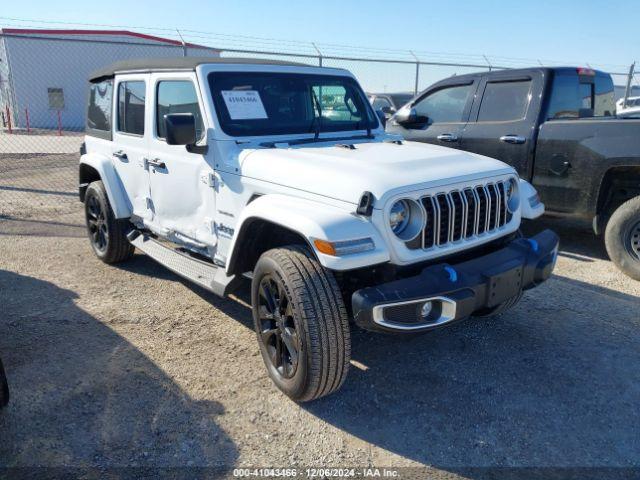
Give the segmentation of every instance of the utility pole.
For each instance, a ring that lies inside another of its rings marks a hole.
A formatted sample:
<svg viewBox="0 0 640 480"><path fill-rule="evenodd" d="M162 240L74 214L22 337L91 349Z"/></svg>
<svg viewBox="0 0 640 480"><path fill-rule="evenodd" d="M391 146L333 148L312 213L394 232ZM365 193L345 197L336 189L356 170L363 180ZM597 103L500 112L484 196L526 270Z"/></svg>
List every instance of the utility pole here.
<svg viewBox="0 0 640 480"><path fill-rule="evenodd" d="M187 47L183 37L178 29L176 29L177 32L180 38L182 45L183 53L183 57L186 57L187 55Z"/></svg>
<svg viewBox="0 0 640 480"><path fill-rule="evenodd" d="M322 67L323 65L323 57L322 53L313 41L311 44L316 51L318 56L319 63L319 67Z"/></svg>
<svg viewBox="0 0 640 480"><path fill-rule="evenodd" d="M631 64L628 76L623 103L623 108L627 107L628 98L631 92L630 93L631 87L631 83L633 78L635 65L635 62Z"/></svg>
<svg viewBox="0 0 640 480"><path fill-rule="evenodd" d="M417 95L419 86L419 78L420 62L418 58L414 53L413 51L409 51L409 52L414 58L416 62L415 82L414 89L414 96Z"/></svg>

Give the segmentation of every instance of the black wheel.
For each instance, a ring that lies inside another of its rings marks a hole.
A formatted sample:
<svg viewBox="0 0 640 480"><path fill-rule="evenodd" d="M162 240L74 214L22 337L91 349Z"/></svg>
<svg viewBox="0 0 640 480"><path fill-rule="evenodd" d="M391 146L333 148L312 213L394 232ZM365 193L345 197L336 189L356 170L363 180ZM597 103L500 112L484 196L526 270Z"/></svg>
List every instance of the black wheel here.
<svg viewBox="0 0 640 480"><path fill-rule="evenodd" d="M111 207L102 181L95 181L88 186L85 196L85 215L90 243L96 255L104 262L109 264L121 262L133 256L134 248L127 239L126 235L131 223L126 219L116 219Z"/></svg>
<svg viewBox="0 0 640 480"><path fill-rule="evenodd" d="M350 357L350 336L348 319L340 290L333 275L322 267L305 247L295 245L270 250L260 257L253 272L252 287L252 303L254 324L261 353L270 376L279 389L296 401L309 401L334 392L342 385L348 372Z"/></svg>
<svg viewBox="0 0 640 480"><path fill-rule="evenodd" d="M473 314L474 317L483 318L487 318L494 317L500 315L504 313L518 304L522 298L523 292L521 291L520 293L496 306L479 310Z"/></svg>
<svg viewBox="0 0 640 480"><path fill-rule="evenodd" d="M0 408L6 406L9 400L9 393L8 384L2 362L0 358Z"/></svg>
<svg viewBox="0 0 640 480"><path fill-rule="evenodd" d="M610 258L620 270L630 277L636 280L640 280L640 195L627 201L618 207L613 213L609 219L605 231L605 243L608 254Z"/></svg>

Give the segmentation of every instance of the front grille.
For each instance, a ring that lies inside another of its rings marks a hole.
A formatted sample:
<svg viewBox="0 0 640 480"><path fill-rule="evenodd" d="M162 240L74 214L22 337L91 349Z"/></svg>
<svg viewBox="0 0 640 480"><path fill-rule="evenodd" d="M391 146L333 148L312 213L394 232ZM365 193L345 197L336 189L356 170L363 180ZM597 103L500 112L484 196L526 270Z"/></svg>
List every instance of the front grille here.
<svg viewBox="0 0 640 480"><path fill-rule="evenodd" d="M419 241L408 242L407 247L413 249L428 249L453 243L476 236L492 233L509 222L513 215L506 209L506 188L507 180L498 182L424 196L420 200L426 211L427 222Z"/></svg>

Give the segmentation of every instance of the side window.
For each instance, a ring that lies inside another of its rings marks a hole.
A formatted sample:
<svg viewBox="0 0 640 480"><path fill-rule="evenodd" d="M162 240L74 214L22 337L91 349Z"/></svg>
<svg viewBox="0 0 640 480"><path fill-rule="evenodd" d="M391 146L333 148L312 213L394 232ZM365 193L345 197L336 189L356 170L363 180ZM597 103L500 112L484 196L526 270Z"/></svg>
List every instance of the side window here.
<svg viewBox="0 0 640 480"><path fill-rule="evenodd" d="M466 85L448 87L438 90L421 99L414 107L418 115L426 116L430 119L430 123L461 122L463 118L464 109L472 92L472 84Z"/></svg>
<svg viewBox="0 0 640 480"><path fill-rule="evenodd" d="M112 113L113 79L109 79L98 83L91 83L89 87L89 93L87 117L87 129L98 130L107 132L111 131Z"/></svg>
<svg viewBox="0 0 640 480"><path fill-rule="evenodd" d="M144 135L145 101L145 81L128 81L119 83L118 92L118 123L117 130L124 133L139 135Z"/></svg>
<svg viewBox="0 0 640 480"><path fill-rule="evenodd" d="M615 98L613 82L609 76L599 74L585 79L580 77L576 74L557 73L553 82L553 87L548 109L547 119L578 118L580 114L580 109L590 109L596 117L613 115L615 111Z"/></svg>
<svg viewBox="0 0 640 480"><path fill-rule="evenodd" d="M594 116L598 117L603 116L611 116L615 114L615 95L613 81L610 75L597 75L595 79L594 106L593 104Z"/></svg>
<svg viewBox="0 0 640 480"><path fill-rule="evenodd" d="M157 137L162 139L166 137L166 133L164 120L164 116L168 114L179 113L190 113L194 115L196 126L196 136L198 139L202 138L204 128L203 121L194 85L190 80L183 81L160 81L157 86L156 105L156 121Z"/></svg>
<svg viewBox="0 0 640 480"><path fill-rule="evenodd" d="M513 81L495 82L487 83L480 106L477 122L505 121L510 121L524 119L531 96L530 92L531 84L531 80Z"/></svg>
<svg viewBox="0 0 640 480"><path fill-rule="evenodd" d="M386 98L382 97L376 97L372 105L375 111L376 110L380 110L385 107L392 107L391 103Z"/></svg>

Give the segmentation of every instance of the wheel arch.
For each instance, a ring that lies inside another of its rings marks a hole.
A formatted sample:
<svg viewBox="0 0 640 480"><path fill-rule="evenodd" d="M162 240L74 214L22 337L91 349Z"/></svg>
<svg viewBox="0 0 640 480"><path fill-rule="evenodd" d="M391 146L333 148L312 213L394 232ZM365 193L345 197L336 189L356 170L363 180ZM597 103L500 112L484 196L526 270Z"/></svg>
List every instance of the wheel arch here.
<svg viewBox="0 0 640 480"><path fill-rule="evenodd" d="M116 218L130 218L132 211L131 203L128 200L123 186L120 179L108 158L102 155L86 154L80 158L79 173L79 190L80 200L84 202L87 187L91 182L101 180L105 187L110 204Z"/></svg>
<svg viewBox="0 0 640 480"><path fill-rule="evenodd" d="M263 253L271 249L293 244L301 244L308 247L312 255L317 259L314 249L308 239L299 232L287 227L261 217L250 217L244 221L238 234L233 252L228 261L227 274L241 274L251 270Z"/></svg>
<svg viewBox="0 0 640 480"><path fill-rule="evenodd" d="M640 195L640 165L623 165L621 166L612 166L605 172L599 185L595 207L594 229L596 234L602 233L606 225L607 218L612 211L626 201L636 196Z"/></svg>
<svg viewBox="0 0 640 480"><path fill-rule="evenodd" d="M383 263L390 260L386 245L374 226L367 220L354 215L349 211L333 206L304 199L278 194L270 194L256 197L245 207L236 225L235 231L229 247L229 253L226 268L228 274L243 273L252 269L260 254L269 249L293 243L298 243L308 246L320 264L329 269L338 270L345 270ZM373 238L375 249L368 252L341 257L329 256L318 251L313 244L313 239L333 241L366 238Z"/></svg>

